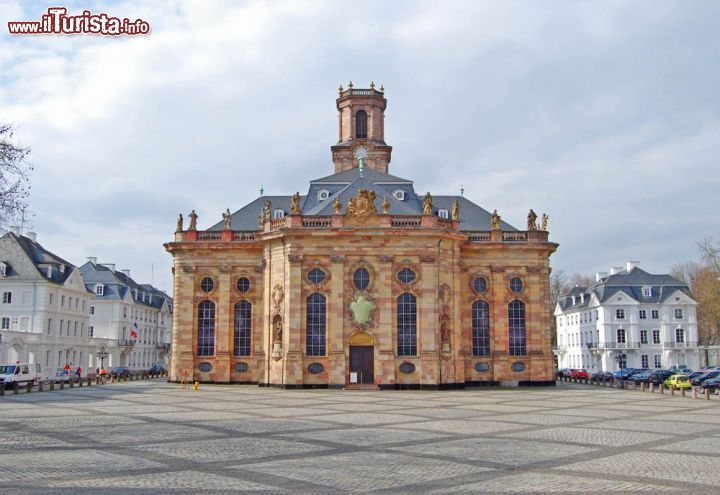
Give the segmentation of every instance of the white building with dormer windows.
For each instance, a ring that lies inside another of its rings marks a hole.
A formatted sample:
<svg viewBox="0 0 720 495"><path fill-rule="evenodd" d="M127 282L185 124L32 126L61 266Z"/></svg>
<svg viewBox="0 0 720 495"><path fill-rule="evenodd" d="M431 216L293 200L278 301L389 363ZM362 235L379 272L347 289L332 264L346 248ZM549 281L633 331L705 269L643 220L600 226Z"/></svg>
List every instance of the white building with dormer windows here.
<svg viewBox="0 0 720 495"><path fill-rule="evenodd" d="M639 268L639 262L630 261L625 268L615 267L608 273L596 273L596 284L590 287L575 287L556 304L555 313L557 328L557 354L559 368L584 368L591 372L617 370L624 367L647 368L666 368L683 365L698 370L700 363L696 309L697 303L690 297L688 286L668 275L653 275Z"/></svg>

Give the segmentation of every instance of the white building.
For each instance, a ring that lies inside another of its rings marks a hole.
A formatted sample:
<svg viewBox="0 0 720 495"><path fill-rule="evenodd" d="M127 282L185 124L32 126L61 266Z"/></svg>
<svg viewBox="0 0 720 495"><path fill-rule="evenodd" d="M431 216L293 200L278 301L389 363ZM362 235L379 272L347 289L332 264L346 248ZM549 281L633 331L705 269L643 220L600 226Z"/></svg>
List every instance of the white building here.
<svg viewBox="0 0 720 495"><path fill-rule="evenodd" d="M559 368L584 368L591 372L616 370L626 366L638 368L668 368L675 365L685 365L693 369L699 369L699 361L696 303L690 296L686 285L670 276L649 274L638 267L639 262L628 262L626 268L615 267L608 273L596 273L596 283L590 287L576 287L560 300L555 309L557 328L557 354Z"/></svg>
<svg viewBox="0 0 720 495"><path fill-rule="evenodd" d="M79 268L92 299L89 304L90 332L93 336L107 340L109 344L103 350L109 354L105 361L106 367L121 366L133 369L146 369L157 364L166 366L170 348L172 321L172 298L163 292L147 284L138 284L130 276L129 270L116 270L114 264L98 264L96 258L88 258L89 261Z"/></svg>
<svg viewBox="0 0 720 495"><path fill-rule="evenodd" d="M36 240L36 234L31 232L21 235L17 232L9 232L0 239L0 293L2 297L0 304L0 359L1 363L32 362L41 364L43 376L50 377L67 363L74 368L80 366L85 370L96 367L96 352L106 344L103 340L90 338L88 309L91 295L87 292L79 271L75 266L43 248Z"/></svg>

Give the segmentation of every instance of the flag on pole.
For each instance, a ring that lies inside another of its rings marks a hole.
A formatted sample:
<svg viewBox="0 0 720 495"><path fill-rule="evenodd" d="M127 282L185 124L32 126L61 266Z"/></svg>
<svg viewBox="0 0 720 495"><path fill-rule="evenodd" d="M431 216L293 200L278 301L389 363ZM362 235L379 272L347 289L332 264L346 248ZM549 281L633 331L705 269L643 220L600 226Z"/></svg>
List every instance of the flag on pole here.
<svg viewBox="0 0 720 495"><path fill-rule="evenodd" d="M137 322L134 322L133 326L131 329L130 336L133 338L137 338L138 336L138 332L139 328L138 327Z"/></svg>

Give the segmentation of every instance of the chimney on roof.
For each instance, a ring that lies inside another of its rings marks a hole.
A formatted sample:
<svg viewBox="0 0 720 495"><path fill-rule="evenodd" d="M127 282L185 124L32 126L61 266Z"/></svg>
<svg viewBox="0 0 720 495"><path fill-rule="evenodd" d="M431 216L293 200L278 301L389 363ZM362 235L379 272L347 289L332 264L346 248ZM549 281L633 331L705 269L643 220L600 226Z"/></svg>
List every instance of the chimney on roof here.
<svg viewBox="0 0 720 495"><path fill-rule="evenodd" d="M128 269L122 269L121 271L126 277L130 278L130 270Z"/></svg>
<svg viewBox="0 0 720 495"><path fill-rule="evenodd" d="M104 263L99 265L108 268L110 271L115 272L115 264L111 263Z"/></svg>
<svg viewBox="0 0 720 495"><path fill-rule="evenodd" d="M637 267L639 267L640 263L640 261L628 261L626 264L626 271L629 272L634 268Z"/></svg>
<svg viewBox="0 0 720 495"><path fill-rule="evenodd" d="M28 231L30 232L26 232L25 236L34 242L37 242L37 234L34 232Z"/></svg>
<svg viewBox="0 0 720 495"><path fill-rule="evenodd" d="M97 263L97 257L87 257L87 260L94 265L98 264Z"/></svg>
<svg viewBox="0 0 720 495"><path fill-rule="evenodd" d="M601 272L596 272L595 277L595 281L599 283L602 278Z"/></svg>
<svg viewBox="0 0 720 495"><path fill-rule="evenodd" d="M581 303L584 303L584 293L581 293L580 295L580 299Z"/></svg>
<svg viewBox="0 0 720 495"><path fill-rule="evenodd" d="M622 271L622 267L611 267L610 270L610 275L614 275Z"/></svg>

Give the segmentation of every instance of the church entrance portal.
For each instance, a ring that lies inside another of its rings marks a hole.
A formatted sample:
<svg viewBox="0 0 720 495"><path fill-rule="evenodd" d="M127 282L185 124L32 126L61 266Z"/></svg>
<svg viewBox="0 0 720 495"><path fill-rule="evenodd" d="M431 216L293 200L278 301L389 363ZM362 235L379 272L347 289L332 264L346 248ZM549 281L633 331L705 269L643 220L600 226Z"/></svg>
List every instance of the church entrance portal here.
<svg viewBox="0 0 720 495"><path fill-rule="evenodd" d="M374 346L350 346L350 373L357 373L358 383L365 384L374 384Z"/></svg>

